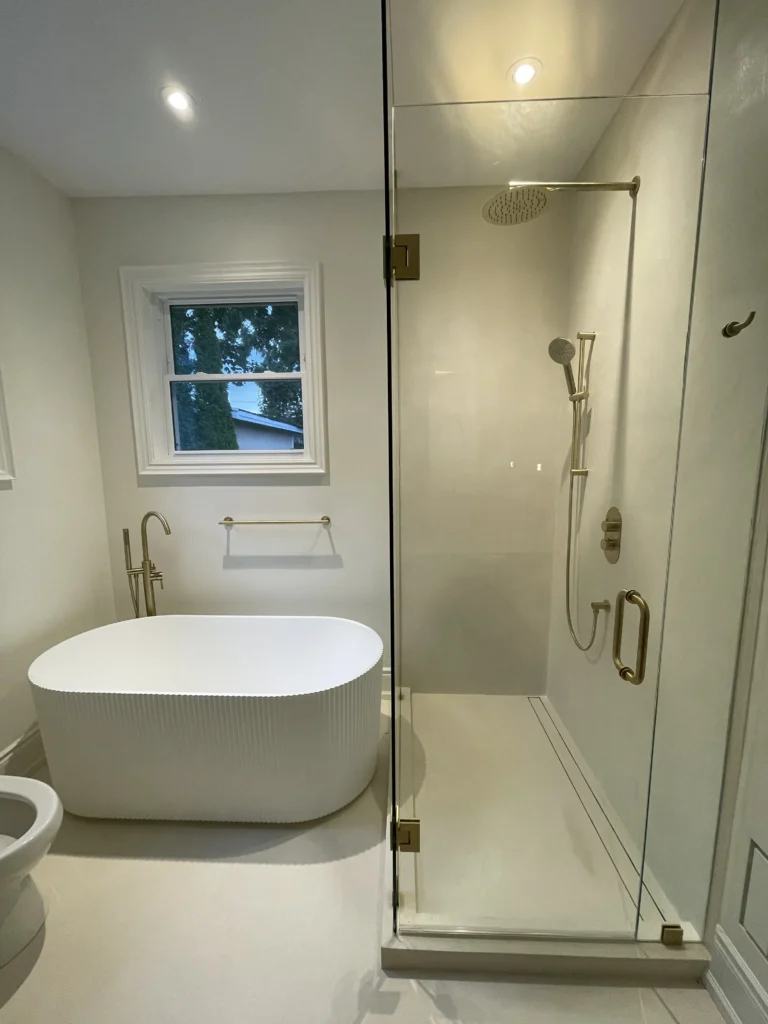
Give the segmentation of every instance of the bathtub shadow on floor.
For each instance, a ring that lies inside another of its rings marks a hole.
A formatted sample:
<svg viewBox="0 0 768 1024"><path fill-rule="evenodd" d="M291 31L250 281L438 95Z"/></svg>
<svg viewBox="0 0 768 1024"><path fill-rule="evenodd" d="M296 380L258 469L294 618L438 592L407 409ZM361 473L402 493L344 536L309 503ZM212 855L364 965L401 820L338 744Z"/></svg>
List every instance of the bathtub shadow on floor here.
<svg viewBox="0 0 768 1024"><path fill-rule="evenodd" d="M357 855L377 845L384 835L388 789L389 745L388 717L382 716L382 736L379 744L376 770L369 786L345 808L317 821L292 825L139 821L91 819L65 814L63 824L49 855L238 863L312 864L340 860Z"/></svg>

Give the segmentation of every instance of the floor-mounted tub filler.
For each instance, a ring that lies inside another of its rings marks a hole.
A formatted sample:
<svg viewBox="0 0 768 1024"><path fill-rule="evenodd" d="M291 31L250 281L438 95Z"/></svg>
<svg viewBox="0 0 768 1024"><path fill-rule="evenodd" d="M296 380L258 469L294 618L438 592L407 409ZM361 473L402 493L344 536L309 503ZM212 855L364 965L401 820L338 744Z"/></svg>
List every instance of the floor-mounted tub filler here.
<svg viewBox="0 0 768 1024"><path fill-rule="evenodd" d="M374 771L379 736L383 643L374 630L351 620L325 617L218 616L163 616L124 621L96 629L58 644L33 662L29 674L53 782L67 811L90 817L214 821L295 822L319 818L347 804L366 787Z"/></svg>

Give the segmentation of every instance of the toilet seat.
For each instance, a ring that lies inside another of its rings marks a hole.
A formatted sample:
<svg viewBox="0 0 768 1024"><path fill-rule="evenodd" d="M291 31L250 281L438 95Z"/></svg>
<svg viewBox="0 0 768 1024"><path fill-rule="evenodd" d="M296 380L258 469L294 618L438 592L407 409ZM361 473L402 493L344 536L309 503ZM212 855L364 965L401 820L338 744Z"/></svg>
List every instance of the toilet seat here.
<svg viewBox="0 0 768 1024"><path fill-rule="evenodd" d="M53 789L44 783L34 779L11 776L0 776L0 831L3 824L3 806L10 803L25 804L35 814L32 822L23 834L9 842L0 851L0 969L31 942L40 931L45 921L46 909L45 899L36 885L31 873L50 848L60 826L63 814L61 802Z"/></svg>
<svg viewBox="0 0 768 1024"><path fill-rule="evenodd" d="M2 819L2 802L7 799L23 801L35 811L34 821L24 834L0 851L0 886L28 874L47 852L60 827L63 813L61 802L53 789L44 783L34 779L11 776L0 776L0 824Z"/></svg>

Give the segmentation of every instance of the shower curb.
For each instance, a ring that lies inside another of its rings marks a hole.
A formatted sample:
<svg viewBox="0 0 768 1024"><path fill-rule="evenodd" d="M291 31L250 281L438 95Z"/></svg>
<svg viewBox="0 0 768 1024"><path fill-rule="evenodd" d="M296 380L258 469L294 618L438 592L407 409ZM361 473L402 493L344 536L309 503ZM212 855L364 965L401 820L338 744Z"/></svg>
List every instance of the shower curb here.
<svg viewBox="0 0 768 1024"><path fill-rule="evenodd" d="M699 981L710 967L710 954L702 943L691 943L675 950L656 942L601 942L531 939L491 939L414 936L393 937L381 945L381 966L385 971L400 972L482 973L568 981L578 978L607 982L659 986Z"/></svg>

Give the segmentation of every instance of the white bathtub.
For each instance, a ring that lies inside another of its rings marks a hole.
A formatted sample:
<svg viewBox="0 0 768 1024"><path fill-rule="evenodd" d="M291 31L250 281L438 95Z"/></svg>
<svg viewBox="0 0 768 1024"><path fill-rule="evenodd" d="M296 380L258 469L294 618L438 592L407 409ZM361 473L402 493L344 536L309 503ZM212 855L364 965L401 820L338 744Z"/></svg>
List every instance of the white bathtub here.
<svg viewBox="0 0 768 1024"><path fill-rule="evenodd" d="M267 822L292 822L319 818L348 803L365 788L374 770L379 732L383 644L374 630L351 620L325 617L163 616L119 622L76 636L43 653L30 668L29 675L53 781L67 811L90 817Z"/></svg>

